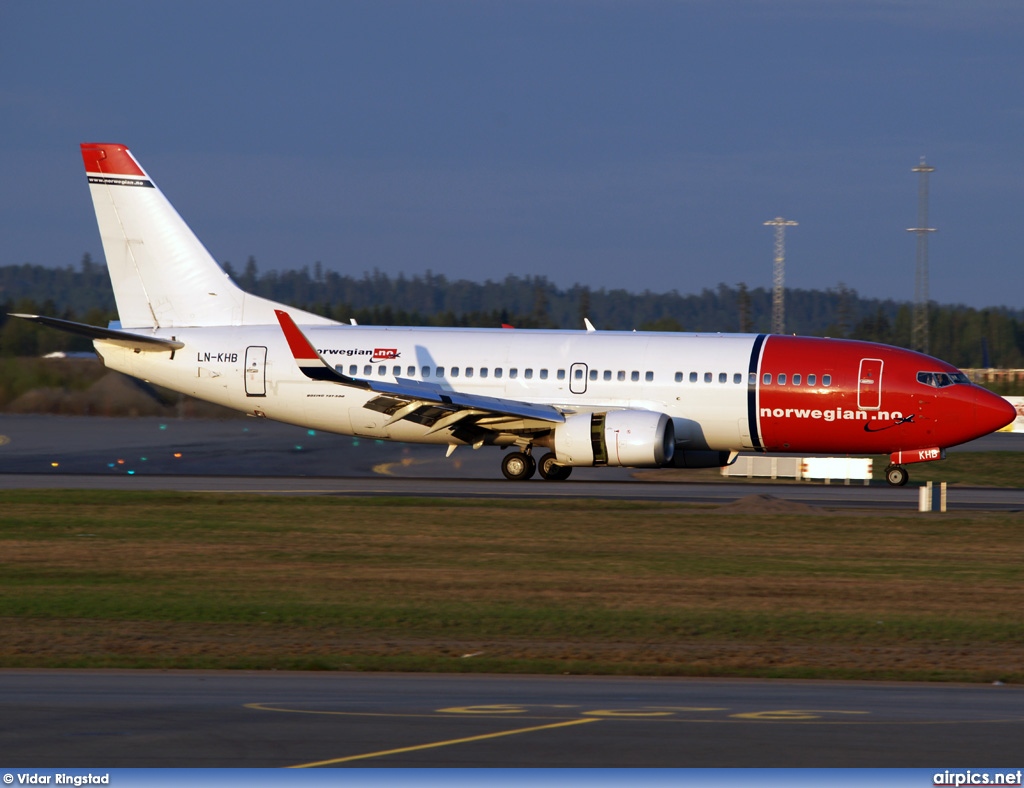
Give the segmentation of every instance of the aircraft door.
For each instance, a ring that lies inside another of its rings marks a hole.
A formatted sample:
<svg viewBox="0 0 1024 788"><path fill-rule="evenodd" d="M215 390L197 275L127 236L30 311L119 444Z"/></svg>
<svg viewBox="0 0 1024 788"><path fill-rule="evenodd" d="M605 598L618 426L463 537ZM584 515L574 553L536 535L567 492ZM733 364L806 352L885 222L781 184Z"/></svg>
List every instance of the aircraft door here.
<svg viewBox="0 0 1024 788"><path fill-rule="evenodd" d="M569 372L569 388L571 393L578 394L586 394L587 386L588 365L583 363L575 363L571 365Z"/></svg>
<svg viewBox="0 0 1024 788"><path fill-rule="evenodd" d="M245 389L247 397L266 397L266 379L265 374L267 351L267 346L251 346L246 349L245 362Z"/></svg>
<svg viewBox="0 0 1024 788"><path fill-rule="evenodd" d="M866 358L861 360L858 377L858 408L865 410L879 410L881 406L881 389L883 366L883 360Z"/></svg>

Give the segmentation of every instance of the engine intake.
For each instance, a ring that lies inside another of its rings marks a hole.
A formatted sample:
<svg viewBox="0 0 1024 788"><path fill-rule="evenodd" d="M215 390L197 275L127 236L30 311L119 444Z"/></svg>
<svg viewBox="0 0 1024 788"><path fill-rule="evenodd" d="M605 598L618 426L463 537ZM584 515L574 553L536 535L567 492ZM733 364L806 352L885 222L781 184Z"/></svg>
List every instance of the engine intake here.
<svg viewBox="0 0 1024 788"><path fill-rule="evenodd" d="M554 429L553 446L558 463L569 466L604 466L659 467L672 462L675 446L675 434L673 422L666 414L644 411L624 410L607 412L578 414L569 417Z"/></svg>

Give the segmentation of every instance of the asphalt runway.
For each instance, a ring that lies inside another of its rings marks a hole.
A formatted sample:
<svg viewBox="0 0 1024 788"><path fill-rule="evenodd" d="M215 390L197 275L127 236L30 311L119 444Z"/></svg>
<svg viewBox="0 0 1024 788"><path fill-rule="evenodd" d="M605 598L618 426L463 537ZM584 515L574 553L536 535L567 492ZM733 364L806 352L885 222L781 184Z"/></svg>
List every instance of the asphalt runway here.
<svg viewBox="0 0 1024 788"><path fill-rule="evenodd" d="M459 497L601 498L711 504L729 503L751 495L767 495L820 507L918 510L918 492L915 487L891 488L886 484L859 485L708 480L708 475L680 472L673 482L655 481L655 474L623 468L577 468L566 483L543 482L539 476L528 482L513 483L502 479L499 468L501 452L493 448L476 451L464 446L447 459L444 447L399 444L327 434L262 420L241 418L220 421L144 418L130 419L0 415L0 488L177 490L252 493ZM956 487L949 490L949 509L1024 511L1024 490ZM967 451L1024 451L1024 434L995 434L960 448ZM912 467L912 479L925 479L926 465Z"/></svg>
<svg viewBox="0 0 1024 788"><path fill-rule="evenodd" d="M869 767L964 768L982 764L1015 765L1024 739L1024 687L643 678L244 672L22 671L0 670L0 761L35 768L126 767Z"/></svg>

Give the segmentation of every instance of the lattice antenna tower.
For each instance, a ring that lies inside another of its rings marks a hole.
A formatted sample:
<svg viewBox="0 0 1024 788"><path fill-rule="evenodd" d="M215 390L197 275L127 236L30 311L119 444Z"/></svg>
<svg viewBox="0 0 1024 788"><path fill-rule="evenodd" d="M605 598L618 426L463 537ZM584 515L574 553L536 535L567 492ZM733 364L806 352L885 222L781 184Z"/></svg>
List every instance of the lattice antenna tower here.
<svg viewBox="0 0 1024 788"><path fill-rule="evenodd" d="M784 283L785 237L785 228L799 225L796 221L787 220L781 217L777 217L772 220L764 222L764 226L773 226L775 230L773 278L773 289L772 334L785 334Z"/></svg>
<svg viewBox="0 0 1024 788"><path fill-rule="evenodd" d="M918 213L917 226L906 230L917 234L916 253L915 286L912 332L912 348L924 353L929 353L929 320L928 316L929 298L928 245L928 235L937 230L928 226L929 175L936 169L926 163L925 158L921 157L920 164L911 170L918 174Z"/></svg>

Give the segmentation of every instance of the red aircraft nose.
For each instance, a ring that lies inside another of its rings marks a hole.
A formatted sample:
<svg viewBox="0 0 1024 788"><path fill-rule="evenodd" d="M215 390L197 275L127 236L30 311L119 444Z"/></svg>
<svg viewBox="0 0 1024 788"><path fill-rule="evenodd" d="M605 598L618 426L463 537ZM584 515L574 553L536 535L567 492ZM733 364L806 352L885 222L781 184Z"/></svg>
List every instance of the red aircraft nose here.
<svg viewBox="0 0 1024 788"><path fill-rule="evenodd" d="M1017 415L1016 410L1006 399L984 389L977 387L974 393L975 413L975 424L979 437L995 431L1014 421Z"/></svg>

